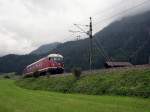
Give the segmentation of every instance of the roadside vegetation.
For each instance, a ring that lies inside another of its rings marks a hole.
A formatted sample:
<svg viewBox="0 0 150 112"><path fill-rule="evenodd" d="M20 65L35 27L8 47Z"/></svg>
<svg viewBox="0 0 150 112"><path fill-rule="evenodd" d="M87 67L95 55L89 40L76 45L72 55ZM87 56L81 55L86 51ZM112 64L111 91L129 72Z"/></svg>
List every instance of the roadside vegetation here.
<svg viewBox="0 0 150 112"><path fill-rule="evenodd" d="M150 99L136 98L132 97L112 96L97 96L91 95L71 94L64 94L60 93L43 91L39 90L32 90L24 89L19 87L14 84L14 80L6 79L0 79L0 112L149 112L150 108ZM61 80L61 82L67 80L68 78L72 81L72 77L67 77L66 79L64 78L60 78L62 79L56 78L54 82L59 82L57 80ZM45 83L46 85L47 81L48 80L41 78L37 79L31 79L33 80L31 81L43 80L41 82L46 81ZM34 83L34 84L38 84L41 85L40 81L38 82L40 83ZM33 87L33 83L30 85ZM57 86L59 85L60 86L60 84L56 84ZM40 88L37 89L41 89L41 87ZM59 87L62 88L64 88L63 87ZM26 80L31 80L29 79Z"/></svg>
<svg viewBox="0 0 150 112"><path fill-rule="evenodd" d="M130 96L136 96L140 97L149 98L150 96L150 69L148 68L133 68L129 69L120 69L104 70L97 72L82 74L81 77L78 73L74 75L63 76L53 77L55 76L49 77L29 78L27 78L16 81L16 85L17 85L23 88L35 90L43 90L56 92L69 93L79 93L93 95L111 95Z"/></svg>
<svg viewBox="0 0 150 112"><path fill-rule="evenodd" d="M22 77L14 72L10 73L0 73L0 79L18 79Z"/></svg>

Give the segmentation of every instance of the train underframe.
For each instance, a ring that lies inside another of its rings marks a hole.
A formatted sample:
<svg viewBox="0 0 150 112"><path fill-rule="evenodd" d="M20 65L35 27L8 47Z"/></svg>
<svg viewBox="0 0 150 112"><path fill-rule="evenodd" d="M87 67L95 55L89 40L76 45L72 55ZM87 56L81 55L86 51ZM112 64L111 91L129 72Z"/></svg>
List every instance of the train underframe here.
<svg viewBox="0 0 150 112"><path fill-rule="evenodd" d="M50 69L40 71L36 71L32 73L28 74L23 75L26 77L39 76L52 75L60 74L64 73L64 69L62 68L48 68Z"/></svg>
<svg viewBox="0 0 150 112"><path fill-rule="evenodd" d="M57 68L53 69L48 69L47 72L51 74L60 74L64 73L64 69L62 68Z"/></svg>

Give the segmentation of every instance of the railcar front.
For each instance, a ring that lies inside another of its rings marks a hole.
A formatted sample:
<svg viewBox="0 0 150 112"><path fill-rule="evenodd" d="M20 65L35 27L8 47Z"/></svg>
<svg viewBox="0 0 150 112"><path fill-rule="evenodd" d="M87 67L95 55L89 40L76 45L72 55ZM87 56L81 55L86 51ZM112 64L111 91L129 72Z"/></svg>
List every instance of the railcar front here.
<svg viewBox="0 0 150 112"><path fill-rule="evenodd" d="M64 72L64 60L62 55L58 54L51 54L47 56L49 57L48 58L51 63L51 68L48 70L53 73L59 74Z"/></svg>

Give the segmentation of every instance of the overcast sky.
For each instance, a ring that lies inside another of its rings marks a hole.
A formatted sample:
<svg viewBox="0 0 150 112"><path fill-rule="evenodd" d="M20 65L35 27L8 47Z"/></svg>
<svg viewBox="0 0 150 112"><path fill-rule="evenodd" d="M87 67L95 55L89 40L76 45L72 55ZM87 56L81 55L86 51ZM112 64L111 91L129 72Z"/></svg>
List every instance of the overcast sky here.
<svg viewBox="0 0 150 112"><path fill-rule="evenodd" d="M77 23L88 24L88 20L91 15L93 18L94 26L94 32L101 30L104 26L113 21L121 17L126 15L138 13L142 11L147 10L150 5L150 1L141 6L127 13L112 18L102 22L98 22L113 15L121 11L123 11L136 5L147 0L0 0L0 56L8 54L25 54L35 49L41 45L53 42L62 42L73 39L77 35L73 35L67 31L70 29L77 30L72 24Z"/></svg>

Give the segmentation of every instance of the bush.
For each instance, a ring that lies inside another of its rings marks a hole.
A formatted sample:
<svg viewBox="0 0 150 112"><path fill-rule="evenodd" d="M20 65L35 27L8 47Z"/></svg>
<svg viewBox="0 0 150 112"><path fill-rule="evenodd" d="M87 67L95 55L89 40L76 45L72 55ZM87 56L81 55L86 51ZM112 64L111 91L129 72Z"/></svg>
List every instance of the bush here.
<svg viewBox="0 0 150 112"><path fill-rule="evenodd" d="M10 79L10 76L6 75L5 74L4 78L9 79Z"/></svg>
<svg viewBox="0 0 150 112"><path fill-rule="evenodd" d="M24 75L23 78L28 78L32 77L32 75Z"/></svg>
<svg viewBox="0 0 150 112"><path fill-rule="evenodd" d="M82 72L81 68L74 68L72 71L73 74L77 80L79 80L82 73Z"/></svg>

